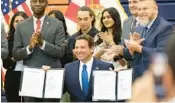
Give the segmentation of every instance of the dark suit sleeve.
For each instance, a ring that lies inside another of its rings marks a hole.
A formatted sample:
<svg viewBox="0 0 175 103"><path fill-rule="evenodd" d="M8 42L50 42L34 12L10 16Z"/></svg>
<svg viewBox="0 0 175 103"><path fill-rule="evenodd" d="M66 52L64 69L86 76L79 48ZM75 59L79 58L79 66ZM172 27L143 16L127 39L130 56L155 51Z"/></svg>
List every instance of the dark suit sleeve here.
<svg viewBox="0 0 175 103"><path fill-rule="evenodd" d="M20 30L21 26L21 23L18 23L16 27L16 28L14 36L13 46L13 50L12 54L15 59L15 60L19 61L17 60L22 60L28 57L27 50L26 51L27 45L25 48L22 43L23 42L22 39Z"/></svg>
<svg viewBox="0 0 175 103"><path fill-rule="evenodd" d="M59 21L55 23L59 23L57 25L56 32L55 30L56 35L54 44L50 43L46 41L46 44L43 52L50 56L54 57L55 58L60 58L64 55L65 49L65 47L63 43L64 43L65 39L65 34L62 22Z"/></svg>
<svg viewBox="0 0 175 103"><path fill-rule="evenodd" d="M5 25L1 24L1 58L4 59L8 56L8 44L5 34L4 26Z"/></svg>
<svg viewBox="0 0 175 103"><path fill-rule="evenodd" d="M126 46L123 50L123 57L128 61L132 61L134 58L135 57L131 55L128 48Z"/></svg>
<svg viewBox="0 0 175 103"><path fill-rule="evenodd" d="M142 49L142 53L144 56L145 57L146 57L155 52L160 52L164 51L164 48L167 42L169 36L172 35L173 31L174 31L172 25L170 25L168 26L163 29L162 30L157 37L157 44L156 42L157 47L156 48L144 47Z"/></svg>

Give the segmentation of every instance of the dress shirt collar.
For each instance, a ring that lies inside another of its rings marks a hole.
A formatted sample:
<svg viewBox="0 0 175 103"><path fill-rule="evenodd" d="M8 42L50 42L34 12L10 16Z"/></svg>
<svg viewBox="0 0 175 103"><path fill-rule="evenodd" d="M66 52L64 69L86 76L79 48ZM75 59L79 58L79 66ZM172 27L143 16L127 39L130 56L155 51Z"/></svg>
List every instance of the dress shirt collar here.
<svg viewBox="0 0 175 103"><path fill-rule="evenodd" d="M146 27L149 29L147 31L150 29L156 18L155 18L148 24L147 25Z"/></svg>
<svg viewBox="0 0 175 103"><path fill-rule="evenodd" d="M45 15L40 18L41 23L43 23L46 15ZM39 20L34 16L33 15L33 19L35 23L37 22L35 21Z"/></svg>
<svg viewBox="0 0 175 103"><path fill-rule="evenodd" d="M86 64L81 61L80 62L80 66L81 72L83 68L82 68L84 64L87 66L87 71L92 71L91 70L94 58L93 59L93 55L91 58ZM88 72L88 73L89 73L90 72Z"/></svg>
<svg viewBox="0 0 175 103"><path fill-rule="evenodd" d="M37 18L33 16L33 18L34 30L36 30L36 26L37 24L36 23L38 19ZM43 15L40 19L41 23L41 29L44 22L44 20L46 16L45 14L44 17Z"/></svg>

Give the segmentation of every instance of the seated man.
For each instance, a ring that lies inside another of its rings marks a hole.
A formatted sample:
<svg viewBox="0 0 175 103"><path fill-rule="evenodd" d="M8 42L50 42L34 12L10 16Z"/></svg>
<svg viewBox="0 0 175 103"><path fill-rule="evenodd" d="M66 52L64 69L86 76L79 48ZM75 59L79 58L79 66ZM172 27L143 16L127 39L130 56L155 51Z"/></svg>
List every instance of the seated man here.
<svg viewBox="0 0 175 103"><path fill-rule="evenodd" d="M70 95L71 102L91 102L92 100L92 71L97 69L102 70L109 70L114 67L113 66L113 65L96 59L91 55L93 55L94 47L94 42L92 37L88 35L81 35L76 38L75 47L74 51L73 51L76 56L78 60L73 62L66 65L65 66L65 81L64 87L65 85L65 91L67 91Z"/></svg>

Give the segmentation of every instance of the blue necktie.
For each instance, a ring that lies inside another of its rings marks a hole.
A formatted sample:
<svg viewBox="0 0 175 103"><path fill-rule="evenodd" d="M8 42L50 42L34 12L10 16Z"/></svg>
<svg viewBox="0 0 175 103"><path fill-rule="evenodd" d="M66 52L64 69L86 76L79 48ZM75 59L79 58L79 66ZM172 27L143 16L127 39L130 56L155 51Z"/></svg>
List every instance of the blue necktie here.
<svg viewBox="0 0 175 103"><path fill-rule="evenodd" d="M142 36L140 37L144 38L147 32L148 28L149 27L144 27L143 31L142 32Z"/></svg>
<svg viewBox="0 0 175 103"><path fill-rule="evenodd" d="M88 94L88 86L89 88L88 79L88 73L86 69L87 69L87 67L84 63L82 73L82 88L85 95L86 97Z"/></svg>

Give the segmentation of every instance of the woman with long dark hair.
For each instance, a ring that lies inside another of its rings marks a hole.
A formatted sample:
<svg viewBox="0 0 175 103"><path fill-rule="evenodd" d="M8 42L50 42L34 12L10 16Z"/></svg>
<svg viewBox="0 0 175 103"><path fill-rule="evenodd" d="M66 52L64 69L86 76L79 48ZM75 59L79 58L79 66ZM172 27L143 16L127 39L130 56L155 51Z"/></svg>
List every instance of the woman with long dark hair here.
<svg viewBox="0 0 175 103"><path fill-rule="evenodd" d="M110 52L110 48L115 45L119 45L121 42L121 33L122 35L121 21L119 13L116 8L112 7L108 8L106 8L102 13L101 22L102 26L101 31L95 38L95 42L96 46L94 56L95 54L95 57L108 62L113 63L115 68L119 68L122 66L120 65L119 64L119 63L123 65L124 65L123 62L124 62L123 60L119 60L119 62L114 62L114 59L113 61L115 54L115 53Z"/></svg>
<svg viewBox="0 0 175 103"><path fill-rule="evenodd" d="M21 98L19 95L20 80L21 76L21 69L23 69L18 66L15 65L23 65L23 61L16 61L12 56L13 43L14 37L16 26L18 23L23 21L23 20L28 18L28 17L25 12L20 11L16 13L15 13L12 18L10 23L8 37L7 35L8 42L8 46L9 54L7 59L3 60L3 65L5 69L7 69L6 75L5 78L5 88L6 98L8 102L21 102L22 99ZM18 35L17 33L16 35Z"/></svg>

